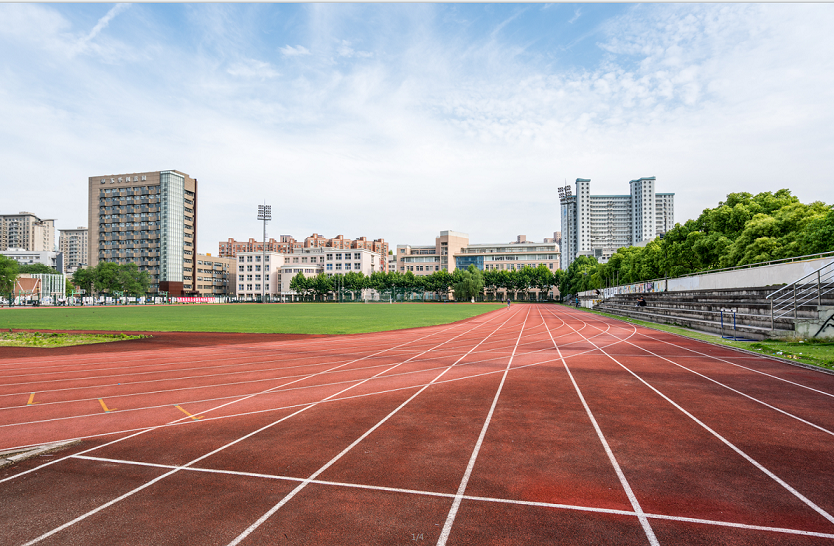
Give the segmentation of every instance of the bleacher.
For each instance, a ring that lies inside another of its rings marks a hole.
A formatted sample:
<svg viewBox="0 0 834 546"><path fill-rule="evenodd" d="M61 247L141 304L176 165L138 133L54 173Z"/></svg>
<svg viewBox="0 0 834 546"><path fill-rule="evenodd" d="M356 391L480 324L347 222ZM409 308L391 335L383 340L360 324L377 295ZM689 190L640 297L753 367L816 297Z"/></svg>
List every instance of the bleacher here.
<svg viewBox="0 0 834 546"><path fill-rule="evenodd" d="M721 334L721 309L735 309L736 336L759 340L768 338L790 336L794 331L793 314L775 319L771 328L771 304L767 297L779 287L759 287L755 288L701 290L648 293L622 294L611 297L596 305L596 309L610 313L643 320L679 326L705 332ZM799 319L816 319L819 315L817 304L798 305L797 314ZM725 311L723 335L733 335L733 313ZM834 294L823 298L822 305L834 305ZM638 307L637 302L642 295L646 301L646 306Z"/></svg>

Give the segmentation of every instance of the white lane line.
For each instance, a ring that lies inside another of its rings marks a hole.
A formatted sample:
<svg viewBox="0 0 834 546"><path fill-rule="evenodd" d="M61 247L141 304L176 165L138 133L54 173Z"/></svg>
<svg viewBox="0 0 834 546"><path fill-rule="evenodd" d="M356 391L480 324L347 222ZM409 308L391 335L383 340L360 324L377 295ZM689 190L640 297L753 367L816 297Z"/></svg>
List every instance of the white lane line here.
<svg viewBox="0 0 834 546"><path fill-rule="evenodd" d="M305 487L367 437L380 427L409 403L436 382L434 380L423 387L342 451L302 482L273 507L230 542L228 546L236 546L258 528ZM439 374L435 379L439 379L490 337L494 333L500 329L518 313L516 312L465 354Z"/></svg>
<svg viewBox="0 0 834 546"><path fill-rule="evenodd" d="M65 438L60 440L81 440L125 433L150 431L171 426L177 426L195 423L184 418L166 424L107 432L70 438ZM288 406L269 407L265 409L207 418L199 421L200 424L216 420L232 418L283 410L296 408L308 404L301 403ZM372 392L360 395L338 398L325 401L327 402L341 401L360 397L376 395L422 387L425 383L420 383L403 387ZM18 423L14 425L27 425L62 420L86 417L101 417L106 415L98 411L97 413L68 417ZM438 381L438 383L446 383L476 378L504 372L500 369L446 380ZM513 371L555 362L561 362L560 358L555 358L532 363L516 366ZM488 359L464 363L459 366L468 366L487 363L505 358L500 356ZM202 402L210 402L232 398L236 398L241 395L191 401L186 402L192 404ZM571 358L593 352L598 349L588 349L563 358ZM153 407L143 407L145 408L127 409L119 412L123 414L130 411L136 411L144 409L153 409ZM24 448L39 444L28 444L20 446L7 446L6 449ZM312 388L322 386L331 386L337 384L344 384L348 382L332 383L324 385L314 385L306 388ZM623 342L617 338L615 342L600 346L605 347L616 345ZM606 332L591 335L588 339L598 337ZM272 389L269 394L284 392ZM396 374L388 377L399 377L407 374ZM252 395L261 395L268 391L261 391ZM219 406L203 413L217 409L223 406ZM575 343L570 342L562 345L566 346ZM422 370L414 373L423 373L427 370ZM167 407L171 404L166 404L158 407ZM556 336L557 339L565 336ZM473 354L479 354L476 350ZM286 390L298 390L296 388Z"/></svg>
<svg viewBox="0 0 834 546"><path fill-rule="evenodd" d="M566 361L562 359L563 365L589 418L606 453L642 527L649 541L652 546L659 546L659 542L642 508L633 491L604 435L584 397ZM554 339L553 344L561 358L561 351ZM571 325L561 319L564 324L573 329Z"/></svg>
<svg viewBox="0 0 834 546"><path fill-rule="evenodd" d="M141 433L168 427L186 425L196 423L204 423L216 420L232 418L296 408L308 404L302 403L286 406L271 407L264 409L206 418L197 422L193 421L188 421L187 417L170 422L166 424L113 431L70 438L61 439L61 441L80 440L110 436L117 434L137 433ZM407 390L424 386L424 382L412 385L390 389L382 390L364 394L331 399L324 402L332 402L348 400L361 397L379 395L403 390ZM460 377L452 379L443 380L436 382L440 384L477 378L498 373L503 373L503 369L499 369ZM555 358L517 366L511 370L516 371L553 362L560 362L561 358ZM476 364L481 364L501 359L506 357L494 357L490 359L468 362L459 365L461 366L470 366ZM562 358L571 358L596 351L598 349L590 349L566 356ZM229 398L238 398L235 396L212 399L208 399L197 401L190 401L187 403L208 402L222 400ZM37 444L29 444L18 446L7 446L5 449L27 448ZM609 347L623 342L616 337L617 341L604 345L600 347ZM607 331L590 336L588 339L592 339L600 336L607 332ZM99 413L81 416L78 417L92 416L99 417L105 414ZM57 418L38 422L45 422L66 419L68 418ZM57 460L42 466L47 466L61 461ZM562 345L563 347L574 343L573 341ZM554 339L557 339L569 334L565 334ZM135 410L124 410L122 413ZM252 394L256 395L260 395L264 392ZM223 406L206 411L212 411ZM471 354L477 354L480 352L476 351ZM23 424L31 424L31 422Z"/></svg>
<svg viewBox="0 0 834 546"><path fill-rule="evenodd" d="M189 418L186 416L173 420L166 424L140 429L135 433L89 449L79 453L88 453L120 442L161 428L183 422L187 422ZM243 397L220 405L202 412L204 414L241 402L286 386L295 382L291 382L258 392ZM0 484L6 482L39 470L48 466L64 461L71 457L67 456L43 464L39 466L19 473L0 480ZM446 331L453 328L453 325L441 330L413 339L374 353L369 356L375 356L385 352L432 336ZM110 432L105 434L89 436L96 437L115 434L120 432ZM369 357L364 357L350 362L355 362ZM309 375L312 377L322 372Z"/></svg>
<svg viewBox="0 0 834 546"><path fill-rule="evenodd" d="M650 339L676 347L692 352L698 355L722 362L787 383L830 397L834 398L834 393L827 392L817 389L792 381L752 368L715 356L711 355L655 337L640 333L641 336ZM758 357L752 355L748 356L743 353L738 354L743 355L738 358L747 358L767 359L767 355L763 355ZM794 367L791 371L795 371Z"/></svg>
<svg viewBox="0 0 834 546"><path fill-rule="evenodd" d="M300 483L307 479L298 477L195 467L185 467L138 461L132 461L79 455L72 458L99 462L157 468L171 470L176 469L191 472L266 479ZM649 513L645 513L646 518L752 530L834 539L834 534L796 529L754 525L727 521ZM638 515L634 511L546 502L464 495L463 500L538 507L627 516L634 517ZM320 485L351 489L356 489L452 499L457 495L453 493L447 493L362 484L313 479L310 483Z"/></svg>
<svg viewBox="0 0 834 546"><path fill-rule="evenodd" d="M518 335L515 346L504 371L501 380L482 428L474 448L446 519L442 530L437 542L438 546L444 546L448 539L469 480L494 412L514 356L530 313L528 309L528 311Z"/></svg>
<svg viewBox="0 0 834 546"><path fill-rule="evenodd" d="M681 412L718 439L723 443L780 485L793 495L830 522L834 524L834 517L798 491L739 448L682 407L623 364L613 357L606 353L604 349L600 349L600 351L633 376Z"/></svg>
<svg viewBox="0 0 834 546"><path fill-rule="evenodd" d="M660 355L629 341L624 340L624 342L636 348L668 362L704 379L716 384L757 403L776 411L790 418L794 419L819 430L827 434L834 436L834 432L791 413L774 406L736 389L725 384L708 376L689 368L670 359Z"/></svg>
<svg viewBox="0 0 834 546"><path fill-rule="evenodd" d="M30 546L47 538L123 500L180 471L179 467L166 473L110 501L55 528L24 544L23 546ZM297 415L317 406L320 402L316 402L300 409L295 412L262 427L197 458L187 463L182 467L189 467L211 456ZM438 347L478 328L485 323L479 323L478 325L447 340L435 347ZM363 383L358 383L324 399L333 398ZM391 368L392 369L403 363L401 362ZM432 350L428 348L424 353Z"/></svg>

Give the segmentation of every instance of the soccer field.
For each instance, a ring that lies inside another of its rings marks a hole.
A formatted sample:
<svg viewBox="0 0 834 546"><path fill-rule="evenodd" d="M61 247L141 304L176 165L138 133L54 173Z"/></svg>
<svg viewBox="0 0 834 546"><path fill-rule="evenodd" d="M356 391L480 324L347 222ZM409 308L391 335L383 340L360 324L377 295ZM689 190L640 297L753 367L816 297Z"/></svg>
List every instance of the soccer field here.
<svg viewBox="0 0 834 546"><path fill-rule="evenodd" d="M183 305L119 307L24 308L0 309L0 328L51 330L225 332L312 334L338 334L365 333L446 324L468 318L500 308L500 304L471 304L467 303L445 304L263 304Z"/></svg>

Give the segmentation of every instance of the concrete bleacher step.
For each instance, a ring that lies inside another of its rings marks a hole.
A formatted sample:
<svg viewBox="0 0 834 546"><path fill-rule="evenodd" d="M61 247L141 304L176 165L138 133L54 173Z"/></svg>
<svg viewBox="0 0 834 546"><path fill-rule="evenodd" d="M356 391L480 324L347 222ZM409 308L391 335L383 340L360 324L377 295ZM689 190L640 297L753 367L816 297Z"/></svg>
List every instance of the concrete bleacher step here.
<svg viewBox="0 0 834 546"><path fill-rule="evenodd" d="M597 305L598 309L615 314L643 320L680 326L711 333L722 334L721 309L735 309L735 335L753 339L765 339L771 337L783 337L794 332L794 320L792 307L789 316L775 318L771 324L771 303L767 297L779 287L752 287L754 288L623 294L614 296ZM818 316L817 301L797 306L798 319L810 319ZM724 313L724 334L731 335L733 324L733 313ZM834 304L834 293L822 298L822 304ZM643 307L636 307L637 299L643 296L648 304Z"/></svg>

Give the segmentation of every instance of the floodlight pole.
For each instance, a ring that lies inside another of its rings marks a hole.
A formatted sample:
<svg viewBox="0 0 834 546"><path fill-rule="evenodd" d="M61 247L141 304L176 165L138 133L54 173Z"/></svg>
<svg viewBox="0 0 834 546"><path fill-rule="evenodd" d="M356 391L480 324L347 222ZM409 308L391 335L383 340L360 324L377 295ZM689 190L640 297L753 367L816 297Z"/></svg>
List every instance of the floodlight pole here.
<svg viewBox="0 0 834 546"><path fill-rule="evenodd" d="M258 220L263 220L263 236L262 259L262 303L266 303L265 297L266 285L266 265L265 261L266 247L266 223L271 220L271 206L264 203L263 205L258 205Z"/></svg>

